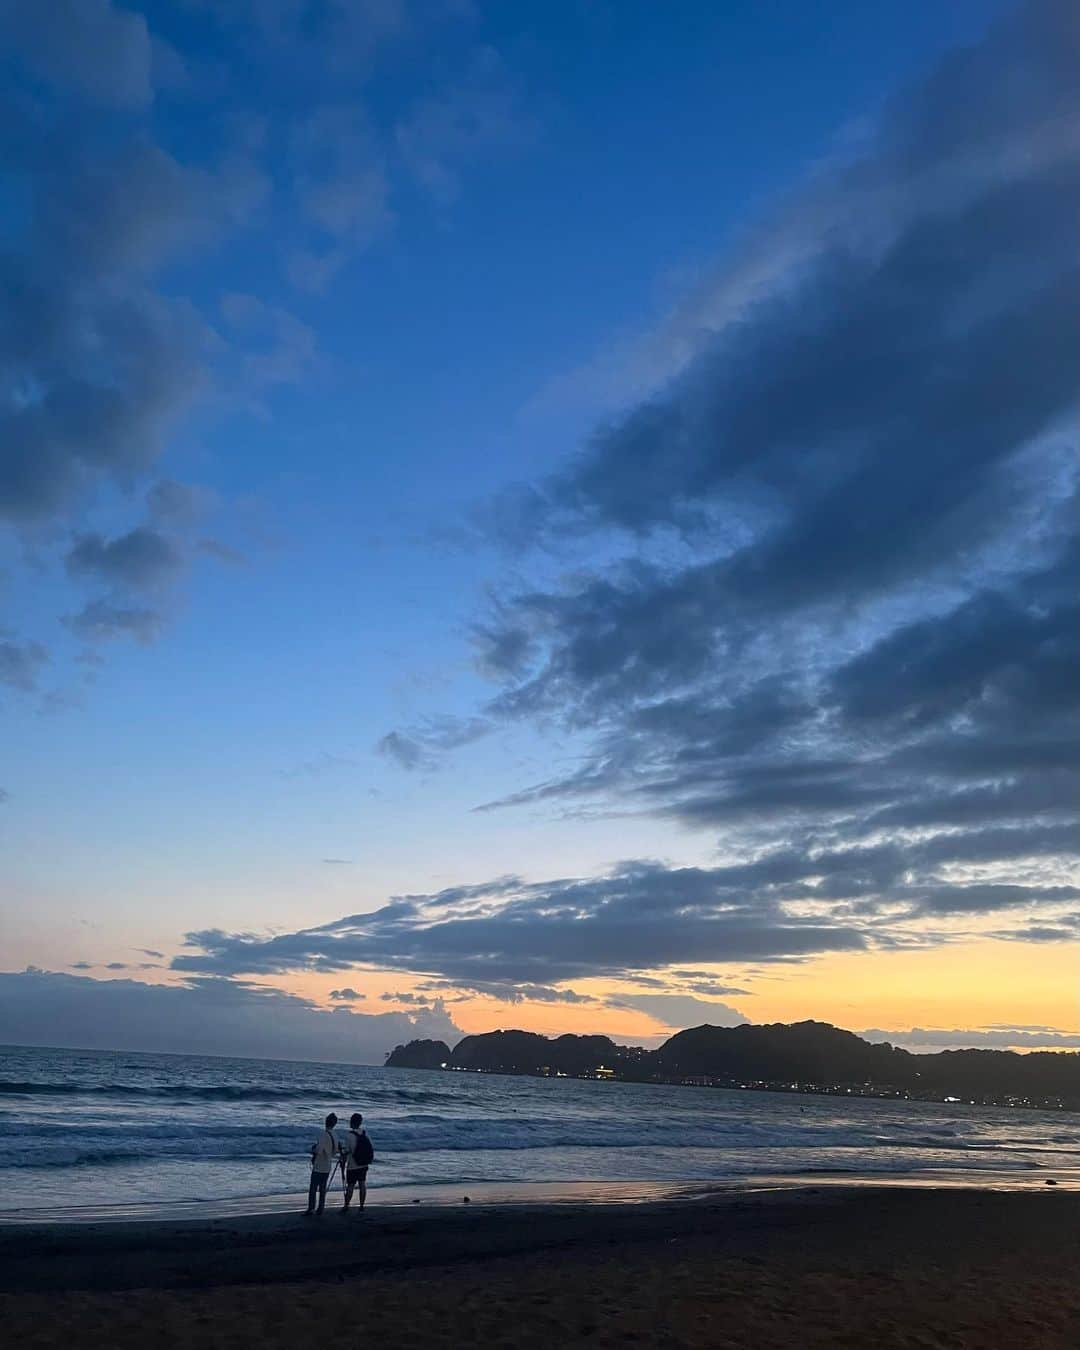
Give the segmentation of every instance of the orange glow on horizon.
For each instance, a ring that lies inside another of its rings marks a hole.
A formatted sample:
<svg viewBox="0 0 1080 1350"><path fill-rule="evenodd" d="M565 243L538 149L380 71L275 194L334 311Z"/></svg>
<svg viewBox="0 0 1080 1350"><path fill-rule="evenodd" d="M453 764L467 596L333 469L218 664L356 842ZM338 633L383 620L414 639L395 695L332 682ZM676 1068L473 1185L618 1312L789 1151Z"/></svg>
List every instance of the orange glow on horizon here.
<svg viewBox="0 0 1080 1350"><path fill-rule="evenodd" d="M1076 948L1066 944L1038 944L985 939L922 949L837 954L794 965L758 966L750 973L715 967L718 981L747 987L749 996L733 995L721 1001L755 1022L791 1022L811 1018L854 1030L906 1031L912 1028L974 1029L992 1025L1043 1026L1076 1032L1080 1025L1080 965ZM680 1029L644 1012L607 1006L601 1000L633 991L633 981L574 981L575 992L592 995L597 1002L581 1004L528 1002L512 1003L474 995L446 1005L446 1010L465 1034L513 1027L545 1034L600 1033L625 1042L651 1041ZM270 977L260 981L304 996L327 1008L346 1006L361 1013L408 1011L408 1004L381 999L386 992L417 993L424 978L356 970L330 977L310 974ZM344 1005L329 999L330 990L345 986L354 988L366 997ZM683 982L672 978L670 993L688 993ZM706 1005L695 1020L709 1021Z"/></svg>

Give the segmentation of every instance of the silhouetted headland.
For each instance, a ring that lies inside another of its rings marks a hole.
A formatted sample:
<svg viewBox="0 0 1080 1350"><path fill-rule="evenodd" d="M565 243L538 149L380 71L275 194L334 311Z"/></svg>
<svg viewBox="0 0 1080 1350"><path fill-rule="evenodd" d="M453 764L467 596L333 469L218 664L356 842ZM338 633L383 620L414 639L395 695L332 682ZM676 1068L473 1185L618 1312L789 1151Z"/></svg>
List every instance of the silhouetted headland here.
<svg viewBox="0 0 1080 1350"><path fill-rule="evenodd" d="M414 1041L396 1048L387 1058L387 1067L672 1083L717 1087L934 1100L959 1100L982 1104L1080 1110L1080 1053L1059 1051L1020 1053L1006 1050L960 1049L918 1054L887 1043L874 1043L827 1023L805 1021L797 1023L720 1027L705 1025L679 1032L655 1050L617 1044L604 1035L552 1037L515 1029L465 1036L453 1049L441 1041Z"/></svg>

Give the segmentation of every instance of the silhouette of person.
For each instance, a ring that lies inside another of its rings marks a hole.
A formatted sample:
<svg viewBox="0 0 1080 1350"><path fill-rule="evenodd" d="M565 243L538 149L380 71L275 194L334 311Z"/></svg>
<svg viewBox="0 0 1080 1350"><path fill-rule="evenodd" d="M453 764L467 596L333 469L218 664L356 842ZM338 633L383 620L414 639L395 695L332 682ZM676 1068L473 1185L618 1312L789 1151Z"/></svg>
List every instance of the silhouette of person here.
<svg viewBox="0 0 1080 1350"><path fill-rule="evenodd" d="M373 1149L363 1126L363 1116L358 1111L350 1117L347 1143L344 1151L346 1186L344 1209L349 1208L354 1192L358 1191L358 1209L363 1210L366 1200L366 1180L368 1167L373 1157Z"/></svg>
<svg viewBox="0 0 1080 1350"><path fill-rule="evenodd" d="M325 1120L325 1127L311 1150L311 1176L309 1185L307 1215L322 1214L325 1206L327 1186L338 1149L338 1143L333 1131L338 1119L334 1113L330 1113Z"/></svg>

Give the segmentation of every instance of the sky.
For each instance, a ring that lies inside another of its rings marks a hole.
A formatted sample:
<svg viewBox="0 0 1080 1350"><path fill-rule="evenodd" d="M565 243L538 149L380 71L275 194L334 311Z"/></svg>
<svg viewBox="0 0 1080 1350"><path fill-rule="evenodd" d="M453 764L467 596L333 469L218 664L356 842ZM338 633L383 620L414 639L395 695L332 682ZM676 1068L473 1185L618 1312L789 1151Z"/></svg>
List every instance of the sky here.
<svg viewBox="0 0 1080 1350"><path fill-rule="evenodd" d="M456 0L0 3L0 1042L293 1055L377 1062L397 1041L514 1026L655 1044L679 1026L818 1018L910 1046L1080 1046L1076 416L1080 343L1075 236L1080 120L1073 84L1080 25L1067 3L651 3L575 0L504 5Z"/></svg>

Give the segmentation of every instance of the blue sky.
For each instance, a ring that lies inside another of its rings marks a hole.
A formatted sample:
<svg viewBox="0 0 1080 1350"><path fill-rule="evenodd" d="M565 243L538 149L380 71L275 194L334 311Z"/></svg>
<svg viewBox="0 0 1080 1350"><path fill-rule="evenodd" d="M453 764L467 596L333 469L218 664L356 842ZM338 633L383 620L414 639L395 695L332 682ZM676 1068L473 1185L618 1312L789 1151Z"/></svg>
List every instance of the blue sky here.
<svg viewBox="0 0 1080 1350"><path fill-rule="evenodd" d="M1021 321L1065 254L1060 226L1074 126L1052 56L1064 6L986 4L485 4L252 0L232 6L68 0L41 12L0 6L10 174L0 206L11 291L4 350L6 446L0 474L0 777L9 967L106 966L140 945L178 954L186 932L300 932L387 901L514 873L525 883L604 877L628 858L705 869L778 849L877 848L914 824L882 786L893 819L841 825L835 792L788 763L789 819L732 824L678 775L724 717L792 720L787 748L870 742L908 753L913 727L974 736L974 711L1033 672L1049 640L1029 616L1059 603L1070 433L1062 381L1034 374L1059 317L1033 318L1032 376L1004 389L1003 445L991 449L958 373L952 412L883 376L889 365L942 371L964 326ZM838 561L814 550L816 485L836 479L906 509L883 466L909 455L915 491L942 506L912 547L886 555L887 516ZM985 940L1005 902L995 891L967 932L936 929L894 877L875 879L878 930L835 912L836 935L795 955ZM1026 866L960 877L965 884L1028 885L1008 923L1069 937L1070 875L1055 835ZM800 512L808 523L710 591L707 659L688 637L704 602L686 586ZM932 626L968 614L976 648L1031 640L960 678ZM655 979L692 997L690 984L642 956L565 973L553 943L551 981ZM775 366L789 390L770 439L735 395ZM737 745L711 762L711 775L775 771L777 745ZM442 955L390 965L468 993L486 984ZM939 691L887 709L878 668L889 659ZM707 411L718 403L751 450L716 491L726 448ZM314 957L272 971L318 999ZM1003 819L1014 829L1064 825L1030 802ZM963 791L1019 787L1020 758ZM836 339L840 297L878 294L844 321L851 350ZM1041 746L1075 714L1057 699L1034 738ZM940 349L916 352L904 329L940 325ZM986 253L958 261L964 210ZM985 379L1016 364L986 337ZM204 945L209 973L235 979L240 967ZM993 526L992 492L1025 504ZM993 640L1000 606L1013 605L1016 631ZM833 392L825 412L805 397L807 380ZM510 960L495 978L509 994L524 978ZM956 883L958 859L920 885ZM617 630L619 669L598 651ZM944 425L960 450L932 452ZM786 919L810 922L792 893ZM690 724L691 694L710 716Z"/></svg>

